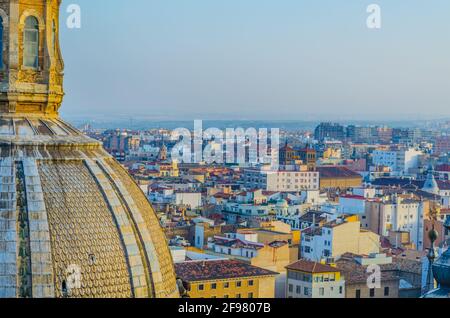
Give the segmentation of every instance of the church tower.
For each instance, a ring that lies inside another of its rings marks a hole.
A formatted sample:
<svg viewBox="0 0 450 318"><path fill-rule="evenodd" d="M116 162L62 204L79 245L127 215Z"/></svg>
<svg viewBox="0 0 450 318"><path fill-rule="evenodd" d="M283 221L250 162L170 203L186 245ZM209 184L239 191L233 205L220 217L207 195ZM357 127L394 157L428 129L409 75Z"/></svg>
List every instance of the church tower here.
<svg viewBox="0 0 450 318"><path fill-rule="evenodd" d="M149 297L166 298L179 296L172 259L165 236L156 214L146 196L125 169L104 150L101 143L86 136L59 118L58 113L63 97L63 63L59 46L59 8L62 0L0 0L0 50L2 54L0 61L0 298L53 298L81 297L88 298L106 297L110 298Z"/></svg>
<svg viewBox="0 0 450 318"><path fill-rule="evenodd" d="M56 117L63 98L63 71L64 67L59 44L59 8L62 0L0 0L0 33L1 38L0 47L2 54L0 61L0 81L1 85L0 110L3 114L26 114L34 116L41 116Z"/></svg>

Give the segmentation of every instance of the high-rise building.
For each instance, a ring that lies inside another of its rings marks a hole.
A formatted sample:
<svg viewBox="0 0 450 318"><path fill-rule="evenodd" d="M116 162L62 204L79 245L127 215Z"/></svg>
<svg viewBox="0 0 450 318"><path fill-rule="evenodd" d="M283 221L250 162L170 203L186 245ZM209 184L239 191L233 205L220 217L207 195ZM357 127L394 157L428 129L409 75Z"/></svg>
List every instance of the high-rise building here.
<svg viewBox="0 0 450 318"><path fill-rule="evenodd" d="M410 172L411 169L417 169L420 165L420 159L423 154L423 152L414 148L402 148L398 149L391 149L387 150L383 149L378 149L372 152L372 161L373 165L378 166L385 166L390 168L392 172L396 173L400 175L411 173Z"/></svg>
<svg viewBox="0 0 450 318"><path fill-rule="evenodd" d="M59 111L63 98L63 61L59 45L59 8L62 0L41 0L25 1L0 1L0 39L0 51L3 55L0 79L0 297L35 297L177 297L178 293L171 255L157 217L145 195L124 169L103 149L100 143L87 137L59 118Z"/></svg>
<svg viewBox="0 0 450 318"><path fill-rule="evenodd" d="M346 131L347 138L355 142L369 143L374 141L377 137L377 128L375 127L359 126L349 125L351 126L347 126Z"/></svg>
<svg viewBox="0 0 450 318"><path fill-rule="evenodd" d="M108 132L104 142L104 146L107 151L111 153L124 153L128 154L132 151L138 151L140 143L140 138L138 135L134 135L126 131L116 130L118 131L110 131Z"/></svg>
<svg viewBox="0 0 450 318"><path fill-rule="evenodd" d="M321 123L320 125L316 127L315 132L315 139L321 141L328 139L340 140L344 139L345 135L345 130L343 126L337 123Z"/></svg>
<svg viewBox="0 0 450 318"><path fill-rule="evenodd" d="M441 155L445 155L446 153L450 153L450 136L443 136L436 138L435 147L434 149L436 154Z"/></svg>
<svg viewBox="0 0 450 318"><path fill-rule="evenodd" d="M381 143L389 144L392 141L393 129L388 127L378 127L377 129L377 133L378 141Z"/></svg>

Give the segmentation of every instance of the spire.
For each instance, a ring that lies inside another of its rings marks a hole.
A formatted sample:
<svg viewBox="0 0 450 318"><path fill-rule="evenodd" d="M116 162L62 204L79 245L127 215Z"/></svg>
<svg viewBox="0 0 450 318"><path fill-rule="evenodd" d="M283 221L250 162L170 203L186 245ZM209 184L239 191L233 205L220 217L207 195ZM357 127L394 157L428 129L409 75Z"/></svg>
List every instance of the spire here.
<svg viewBox="0 0 450 318"><path fill-rule="evenodd" d="M432 229L428 234L431 244L427 255L428 263L426 282L423 293L427 293L435 289L435 283L433 273L432 266L436 258L435 241L436 241L438 237L438 233L435 229L435 225L433 223L432 228Z"/></svg>

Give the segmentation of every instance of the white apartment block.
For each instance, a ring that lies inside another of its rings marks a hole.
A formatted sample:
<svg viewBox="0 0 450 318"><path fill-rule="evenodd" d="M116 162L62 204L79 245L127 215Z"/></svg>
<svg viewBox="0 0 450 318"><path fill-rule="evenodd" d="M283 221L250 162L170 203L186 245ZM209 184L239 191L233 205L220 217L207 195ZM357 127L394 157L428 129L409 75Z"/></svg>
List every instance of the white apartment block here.
<svg viewBox="0 0 450 318"><path fill-rule="evenodd" d="M269 171L259 168L250 168L244 170L244 186L249 189L262 189L267 191L284 192L297 192L307 190L319 190L319 172L313 171L295 171L294 169L290 170Z"/></svg>
<svg viewBox="0 0 450 318"><path fill-rule="evenodd" d="M367 255L373 253L378 253L380 249L380 236L370 231L360 229L362 224L358 221L337 219L337 220L326 224L317 228L310 228L302 231L301 242L301 257L305 259L317 262L330 259L334 259L346 253L363 254Z"/></svg>
<svg viewBox="0 0 450 318"><path fill-rule="evenodd" d="M420 163L420 156L424 154L420 151L413 148L407 148L409 149L389 150L375 150L372 155L373 164L376 166L386 166L390 168L394 173L400 175L404 175L409 173L410 169L418 168Z"/></svg>
<svg viewBox="0 0 450 318"><path fill-rule="evenodd" d="M191 208L192 209L196 209L202 206L202 196L201 192L186 192L176 191L173 189L166 188L168 189L160 189L150 192L148 196L151 202L157 204L164 204L183 205Z"/></svg>
<svg viewBox="0 0 450 318"><path fill-rule="evenodd" d="M420 201L409 199L404 199L394 196L391 200L383 201L370 201L366 202L366 214L369 219L369 229L381 235L388 236L390 230L397 231L409 232L411 241L419 251L423 249L424 208L424 203Z"/></svg>

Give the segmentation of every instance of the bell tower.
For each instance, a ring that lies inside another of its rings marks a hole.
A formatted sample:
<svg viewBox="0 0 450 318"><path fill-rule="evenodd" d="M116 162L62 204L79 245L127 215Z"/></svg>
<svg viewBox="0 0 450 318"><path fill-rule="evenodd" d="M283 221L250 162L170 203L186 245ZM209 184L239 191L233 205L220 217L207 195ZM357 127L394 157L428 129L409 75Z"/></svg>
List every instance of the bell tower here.
<svg viewBox="0 0 450 318"><path fill-rule="evenodd" d="M64 66L59 43L59 8L62 0L0 0L0 50L1 54L0 65L0 117L17 116L58 117L58 111L63 99L63 72Z"/></svg>

